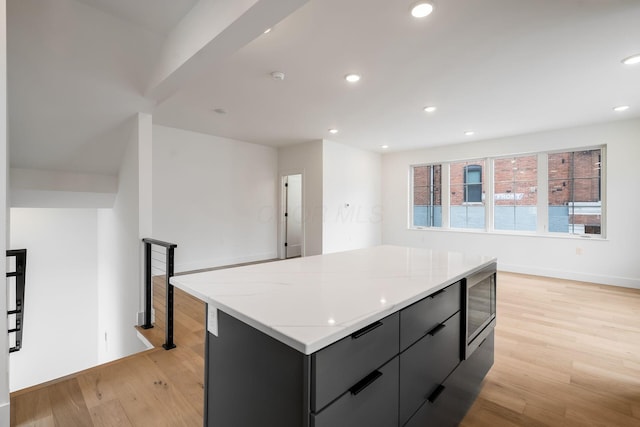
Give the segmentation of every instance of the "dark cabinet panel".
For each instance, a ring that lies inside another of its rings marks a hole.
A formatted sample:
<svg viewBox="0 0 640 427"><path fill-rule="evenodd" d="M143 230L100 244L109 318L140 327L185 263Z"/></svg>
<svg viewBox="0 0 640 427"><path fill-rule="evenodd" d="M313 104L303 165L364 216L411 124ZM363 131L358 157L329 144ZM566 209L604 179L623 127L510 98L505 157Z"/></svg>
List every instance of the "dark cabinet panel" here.
<svg viewBox="0 0 640 427"><path fill-rule="evenodd" d="M403 351L412 344L423 336L430 330L461 309L461 281L454 284L435 293L430 296L419 301L401 311L401 317L400 350Z"/></svg>
<svg viewBox="0 0 640 427"><path fill-rule="evenodd" d="M389 427L396 426L398 421L398 356L380 368L372 372L364 378L362 382L355 384L345 393L334 402L319 413L312 415L311 427L353 427L357 426L376 427Z"/></svg>
<svg viewBox="0 0 640 427"><path fill-rule="evenodd" d="M308 425L304 416L308 406L305 391L305 377L308 373L308 357L233 317L219 310L218 315L219 335L215 336L207 332L206 371L207 382L205 392L206 407L205 412L205 425L213 427L240 427L257 426L298 427Z"/></svg>
<svg viewBox="0 0 640 427"><path fill-rule="evenodd" d="M404 427L454 427L459 424L479 393L485 376L493 365L494 357L494 332L492 331L487 338L469 358L460 364L439 388L439 393L433 394L431 400L426 401Z"/></svg>
<svg viewBox="0 0 640 427"><path fill-rule="evenodd" d="M438 391L438 387L460 362L460 346L461 316L459 311L445 322L434 327L432 331L400 355L400 425L404 424L424 401Z"/></svg>
<svg viewBox="0 0 640 427"><path fill-rule="evenodd" d="M398 354L399 330L399 314L395 313L358 331L351 335L323 349L312 355L311 362L312 389L311 394L311 409L314 413L319 411L353 385Z"/></svg>

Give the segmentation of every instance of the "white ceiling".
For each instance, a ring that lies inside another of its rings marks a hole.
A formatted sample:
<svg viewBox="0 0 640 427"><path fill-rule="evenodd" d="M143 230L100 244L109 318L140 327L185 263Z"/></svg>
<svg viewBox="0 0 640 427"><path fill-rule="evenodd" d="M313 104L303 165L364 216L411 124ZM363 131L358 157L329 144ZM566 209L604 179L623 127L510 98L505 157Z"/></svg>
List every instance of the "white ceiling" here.
<svg viewBox="0 0 640 427"><path fill-rule="evenodd" d="M80 2L120 18L140 27L156 33L166 35L178 24L180 20L199 0L77 0Z"/></svg>
<svg viewBox="0 0 640 427"><path fill-rule="evenodd" d="M380 152L383 144L399 150L484 139L640 116L640 66L623 66L620 59L640 52L640 2L636 0L439 0L432 15L419 21L409 15L410 1L366 0L312 0L251 43L205 69L157 106L142 95L161 53L164 38L197 1L153 0L8 0L9 117L12 166L46 169L65 169L109 173L117 170L128 118L138 111L152 112L156 123L257 143L278 146L325 138ZM349 72L362 73L362 81L349 86L342 77ZM626 113L613 113L612 107L624 104L632 106ZM282 82L270 78L272 70L287 74ZM428 104L439 108L431 115L421 111ZM473 138L462 135L465 130L475 130ZM329 135L328 128L339 128L338 135ZM228 111L225 115L212 111L218 108Z"/></svg>

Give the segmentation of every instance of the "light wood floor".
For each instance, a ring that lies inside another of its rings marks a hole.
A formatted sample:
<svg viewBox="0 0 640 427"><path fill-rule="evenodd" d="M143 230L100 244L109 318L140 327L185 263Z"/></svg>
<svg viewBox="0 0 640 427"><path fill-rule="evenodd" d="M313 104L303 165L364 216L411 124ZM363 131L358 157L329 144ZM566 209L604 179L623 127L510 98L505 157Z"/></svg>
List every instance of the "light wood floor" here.
<svg viewBox="0 0 640 427"><path fill-rule="evenodd" d="M541 426L640 426L640 291L522 275L500 273L498 280L498 316L495 364L485 380L481 394L462 423L462 427ZM177 290L175 336L178 347L170 351L155 349L80 373L55 382L11 394L12 426L201 426L203 407L203 364L204 308L201 303ZM155 328L146 332L153 343L159 346L163 341L162 289L157 288L156 306L158 322Z"/></svg>

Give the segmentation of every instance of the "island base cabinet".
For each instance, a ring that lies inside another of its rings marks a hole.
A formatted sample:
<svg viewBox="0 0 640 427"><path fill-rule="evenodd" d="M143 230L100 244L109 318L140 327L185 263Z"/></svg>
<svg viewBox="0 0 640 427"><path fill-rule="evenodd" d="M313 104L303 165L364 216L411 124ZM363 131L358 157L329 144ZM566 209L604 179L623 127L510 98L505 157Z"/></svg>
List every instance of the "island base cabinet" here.
<svg viewBox="0 0 640 427"><path fill-rule="evenodd" d="M204 425L208 427L368 427L445 427L458 425L477 396L484 378L493 364L494 334L493 330L466 360L460 361L464 311L452 312L450 317L432 328L403 351L399 348L404 325L414 326L414 316L403 316L401 310L371 324L311 354L305 354L218 309L214 325L207 325L205 349L205 402Z"/></svg>
<svg viewBox="0 0 640 427"><path fill-rule="evenodd" d="M330 403L347 390L398 354L399 330L399 315L395 313L352 334L315 353L311 357L311 411L319 413Z"/></svg>
<svg viewBox="0 0 640 427"><path fill-rule="evenodd" d="M494 331L487 338L474 352L469 358L461 363L442 384L438 393L432 396L431 401L427 400L406 424L404 427L455 427L460 423L478 395L484 378L493 364L494 358Z"/></svg>
<svg viewBox="0 0 640 427"><path fill-rule="evenodd" d="M304 377L308 375L308 358L292 348L223 312L218 310L218 337L207 332L205 375L207 379L205 389L205 427L247 427L251 426L272 427L308 427L308 403L307 382Z"/></svg>
<svg viewBox="0 0 640 427"><path fill-rule="evenodd" d="M438 332L424 337L400 355L400 425L404 424L421 404L447 377L460 362L460 314L459 312L440 325Z"/></svg>
<svg viewBox="0 0 640 427"><path fill-rule="evenodd" d="M313 414L311 418L311 427L352 427L356 426L379 427L389 427L397 425L398 419L398 358L397 356L382 367L374 371L363 380L341 396L327 407L317 414Z"/></svg>

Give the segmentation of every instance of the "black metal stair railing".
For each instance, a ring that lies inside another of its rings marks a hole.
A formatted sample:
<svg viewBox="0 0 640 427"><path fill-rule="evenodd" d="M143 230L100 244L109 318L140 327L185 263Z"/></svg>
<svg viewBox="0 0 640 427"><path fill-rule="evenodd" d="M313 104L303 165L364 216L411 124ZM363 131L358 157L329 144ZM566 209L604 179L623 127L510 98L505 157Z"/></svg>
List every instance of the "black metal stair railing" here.
<svg viewBox="0 0 640 427"><path fill-rule="evenodd" d="M164 247L166 258L164 262L165 266L166 305L165 312L166 316L165 329L165 342L162 347L168 350L176 347L173 340L174 318L174 286L170 284L170 279L174 274L174 250L177 246L177 244L162 241L149 238L142 238L145 245L145 300L144 323L141 327L145 329L153 328L152 319L152 280L153 276L152 271L152 246Z"/></svg>
<svg viewBox="0 0 640 427"><path fill-rule="evenodd" d="M24 321L24 308L25 286L27 249L20 249L16 250L6 250L6 258L15 257L15 270L6 273L7 279L14 278L16 280L7 280L14 283L16 289L10 289L14 291L8 293L16 296L13 305L10 300L7 313L9 317L9 325L13 324L13 326L9 326L8 333L15 334L15 345L9 348L10 353L18 351L22 348L22 340ZM11 316L14 316L14 321L11 323Z"/></svg>

